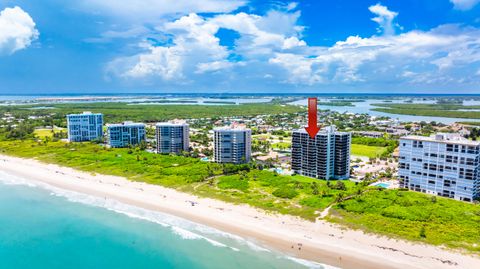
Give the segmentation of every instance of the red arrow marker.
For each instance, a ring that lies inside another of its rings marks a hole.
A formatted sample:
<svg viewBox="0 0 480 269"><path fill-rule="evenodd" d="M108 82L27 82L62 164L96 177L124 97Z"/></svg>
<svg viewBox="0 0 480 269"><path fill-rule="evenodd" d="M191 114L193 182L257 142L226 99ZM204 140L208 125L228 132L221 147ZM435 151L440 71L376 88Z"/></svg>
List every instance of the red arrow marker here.
<svg viewBox="0 0 480 269"><path fill-rule="evenodd" d="M320 129L317 125L317 98L308 98L308 126L304 128L313 140L318 132Z"/></svg>

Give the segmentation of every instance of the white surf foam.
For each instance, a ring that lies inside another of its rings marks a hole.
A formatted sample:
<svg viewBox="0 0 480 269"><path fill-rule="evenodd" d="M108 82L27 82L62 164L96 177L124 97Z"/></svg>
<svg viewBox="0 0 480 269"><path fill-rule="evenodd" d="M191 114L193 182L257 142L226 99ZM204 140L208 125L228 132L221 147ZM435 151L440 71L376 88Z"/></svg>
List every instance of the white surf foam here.
<svg viewBox="0 0 480 269"><path fill-rule="evenodd" d="M109 199L62 189L36 180L19 177L0 171L0 182L6 185L22 185L30 187L42 188L51 192L50 195L64 198L71 202L79 203L91 206L100 207L129 217L151 222L158 224L164 227L170 227L173 233L186 240L204 240L216 247L227 247L234 251L240 251L240 249L230 246L202 235L203 234L233 240L239 244L257 252L272 252L271 250L262 247L244 238L230 233L224 232L208 226L200 224L168 214L144 209L126 204L113 199ZM311 268L337 269L334 267L285 255L276 257L280 259L287 259L306 267Z"/></svg>
<svg viewBox="0 0 480 269"><path fill-rule="evenodd" d="M287 256L287 260L288 259L294 262L302 265L309 268L314 269L340 269L340 268L323 264L298 258Z"/></svg>

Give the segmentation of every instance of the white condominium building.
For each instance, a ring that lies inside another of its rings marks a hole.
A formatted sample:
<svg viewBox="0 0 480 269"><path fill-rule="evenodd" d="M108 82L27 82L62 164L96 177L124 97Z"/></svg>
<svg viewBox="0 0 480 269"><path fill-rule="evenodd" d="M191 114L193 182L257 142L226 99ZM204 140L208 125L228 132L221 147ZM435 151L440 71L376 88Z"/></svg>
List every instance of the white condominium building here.
<svg viewBox="0 0 480 269"><path fill-rule="evenodd" d="M480 147L480 142L472 141L464 138L457 134L440 133L429 137L417 136L407 136L400 139L399 172L400 186L411 190L455 199L465 201L470 201L480 197L480 179L479 175Z"/></svg>
<svg viewBox="0 0 480 269"><path fill-rule="evenodd" d="M99 113L84 112L81 114L71 114L67 115L68 140L71 142L75 142L90 141L104 138L103 137L103 114Z"/></svg>
<svg viewBox="0 0 480 269"><path fill-rule="evenodd" d="M351 133L347 132L338 132L334 126L328 126L318 132L315 138L311 138L304 128L295 130L292 135L292 169L295 173L306 176L321 179L349 179L350 175L350 161Z"/></svg>
<svg viewBox="0 0 480 269"><path fill-rule="evenodd" d="M157 149L157 153L166 154L172 153L179 154L184 151L189 151L189 125L184 122L178 121L174 121L170 122L165 122L156 124L156 133Z"/></svg>
<svg viewBox="0 0 480 269"><path fill-rule="evenodd" d="M251 156L251 130L242 126L233 126L229 127L214 128L214 161L218 163L233 163L237 164L244 163L249 163Z"/></svg>
<svg viewBox="0 0 480 269"><path fill-rule="evenodd" d="M145 124L141 123L126 122L119 124L107 124L107 132L108 142L111 147L117 148L126 147L130 145L134 146L140 144L143 140L144 142L146 137Z"/></svg>

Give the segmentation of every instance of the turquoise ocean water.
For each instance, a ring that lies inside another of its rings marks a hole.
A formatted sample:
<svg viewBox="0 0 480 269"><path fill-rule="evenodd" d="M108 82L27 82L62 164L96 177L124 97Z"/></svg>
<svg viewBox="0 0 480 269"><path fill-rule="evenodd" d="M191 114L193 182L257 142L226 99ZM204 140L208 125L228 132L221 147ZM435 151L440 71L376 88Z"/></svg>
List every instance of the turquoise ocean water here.
<svg viewBox="0 0 480 269"><path fill-rule="evenodd" d="M0 171L0 269L11 269L99 268L250 268L325 268L322 265L293 258L274 251L268 250L242 238L182 219L169 215L129 206L115 201L62 190L37 182L8 175Z"/></svg>

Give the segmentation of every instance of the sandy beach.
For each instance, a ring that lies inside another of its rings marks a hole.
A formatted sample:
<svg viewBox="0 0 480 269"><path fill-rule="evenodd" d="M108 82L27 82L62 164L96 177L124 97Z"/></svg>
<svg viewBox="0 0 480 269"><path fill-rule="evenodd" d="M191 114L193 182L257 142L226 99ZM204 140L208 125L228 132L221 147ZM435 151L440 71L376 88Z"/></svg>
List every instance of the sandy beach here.
<svg viewBox="0 0 480 269"><path fill-rule="evenodd" d="M37 161L0 155L0 171L16 176L36 180L64 189L115 200L128 204L177 216L246 238L251 238L263 246L280 251L295 257L318 262L342 268L451 268L480 268L480 257L463 254L459 252L445 250L439 247L413 243L366 234L360 231L346 230L325 221L309 222L296 217L268 213L245 205L235 205L211 199L202 198L159 186L129 181L126 178L102 175L95 175L56 165L41 163Z"/></svg>

